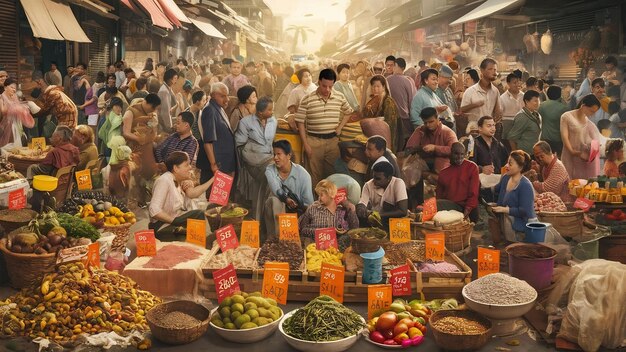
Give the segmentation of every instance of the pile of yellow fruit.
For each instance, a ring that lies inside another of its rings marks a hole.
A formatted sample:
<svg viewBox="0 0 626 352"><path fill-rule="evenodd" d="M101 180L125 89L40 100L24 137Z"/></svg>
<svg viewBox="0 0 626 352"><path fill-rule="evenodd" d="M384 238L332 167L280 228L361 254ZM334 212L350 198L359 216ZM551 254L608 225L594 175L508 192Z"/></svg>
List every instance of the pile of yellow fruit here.
<svg viewBox="0 0 626 352"><path fill-rule="evenodd" d="M321 272L321 266L323 262L334 265L341 266L343 265L342 262L343 255L337 248L331 247L325 250L318 250L315 243L310 243L306 248L307 258L306 263L307 271L312 272Z"/></svg>
<svg viewBox="0 0 626 352"><path fill-rule="evenodd" d="M113 206L107 210L101 211L95 211L93 206L91 204L87 204L79 208L78 216L94 226L102 225L111 226L115 226L129 223L133 224L136 223L136 218L134 213L129 211L125 213L118 208Z"/></svg>

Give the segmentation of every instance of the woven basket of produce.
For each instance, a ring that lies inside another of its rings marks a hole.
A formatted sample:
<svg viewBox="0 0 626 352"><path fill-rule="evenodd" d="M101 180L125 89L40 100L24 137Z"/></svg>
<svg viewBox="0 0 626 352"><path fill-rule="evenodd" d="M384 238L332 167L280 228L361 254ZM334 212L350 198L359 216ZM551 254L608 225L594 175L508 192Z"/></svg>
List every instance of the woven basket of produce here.
<svg viewBox="0 0 626 352"><path fill-rule="evenodd" d="M374 252L378 250L382 246L385 250L391 243L388 238L387 234L384 230L373 227L368 228L361 228L353 229L347 232L351 240L351 251L356 254Z"/></svg>
<svg viewBox="0 0 626 352"><path fill-rule="evenodd" d="M56 262L56 253L41 254L29 253L15 253L7 248L7 238L0 239L0 250L3 254L11 286L17 289L28 287L40 281L46 273L53 272Z"/></svg>
<svg viewBox="0 0 626 352"><path fill-rule="evenodd" d="M248 215L249 211L237 204L232 203L224 207L215 207L206 210L205 214L211 229L213 232L222 227L232 224L235 228L236 233L240 233L242 220Z"/></svg>
<svg viewBox="0 0 626 352"><path fill-rule="evenodd" d="M538 217L541 222L550 223L559 233L562 237L576 237L582 235L583 230L584 214L583 210L575 210L577 211L555 212L537 212Z"/></svg>
<svg viewBox="0 0 626 352"><path fill-rule="evenodd" d="M458 252L463 250L470 246L471 234L473 230L474 224L468 221L464 220L456 223L439 226L433 226L420 223L413 223L414 230L422 234L415 237L419 239L424 239L426 234L431 233L444 233L445 237L445 247L452 252Z"/></svg>
<svg viewBox="0 0 626 352"><path fill-rule="evenodd" d="M405 264L408 259L413 263L421 262L425 261L425 245L424 241L419 241L413 240L401 243L393 243L388 246L385 250L385 256L389 262L393 265L401 265Z"/></svg>
<svg viewBox="0 0 626 352"><path fill-rule="evenodd" d="M472 350L477 350L487 344L491 337L491 330L492 324L488 319L477 313L469 310L441 310L434 313L431 317L429 323L431 327L435 342L442 349L451 351Z"/></svg>
<svg viewBox="0 0 626 352"><path fill-rule="evenodd" d="M118 225L110 225L105 223L103 229L104 227L104 232L109 232L115 235L115 239L113 241L111 249L112 251L117 250L123 250L127 243L130 238L130 228L132 225L131 223L127 223Z"/></svg>
<svg viewBox="0 0 626 352"><path fill-rule="evenodd" d="M37 216L37 212L29 209L22 209L16 210L7 209L3 210L0 210L0 224L5 231L5 233L11 232L23 226L26 226L31 220Z"/></svg>
<svg viewBox="0 0 626 352"><path fill-rule="evenodd" d="M163 342L174 345L180 345L190 343L201 337L208 330L210 315L210 311L201 305L191 301L174 301L157 305L147 313L146 319L153 336L157 339Z"/></svg>

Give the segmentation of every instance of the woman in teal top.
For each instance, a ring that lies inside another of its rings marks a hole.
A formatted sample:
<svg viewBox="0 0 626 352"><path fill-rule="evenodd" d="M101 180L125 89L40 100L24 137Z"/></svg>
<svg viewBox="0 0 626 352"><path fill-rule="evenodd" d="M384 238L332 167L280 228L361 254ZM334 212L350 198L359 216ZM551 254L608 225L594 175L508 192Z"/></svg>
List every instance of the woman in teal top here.
<svg viewBox="0 0 626 352"><path fill-rule="evenodd" d="M343 94L347 101L354 111L359 111L360 107L355 95L351 82L349 80L350 72L350 68L349 64L341 64L337 67L337 71L339 80L335 82L333 89Z"/></svg>

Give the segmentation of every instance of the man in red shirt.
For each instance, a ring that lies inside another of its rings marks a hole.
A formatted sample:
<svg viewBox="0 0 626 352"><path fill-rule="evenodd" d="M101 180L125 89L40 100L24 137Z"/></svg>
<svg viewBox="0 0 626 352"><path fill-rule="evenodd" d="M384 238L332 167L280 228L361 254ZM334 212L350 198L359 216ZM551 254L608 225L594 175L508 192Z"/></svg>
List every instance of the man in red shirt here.
<svg viewBox="0 0 626 352"><path fill-rule="evenodd" d="M450 165L442 170L439 175L436 189L437 205L437 210L457 210L463 212L465 217L469 217L472 222L477 223L479 216L478 202L479 188L479 175L478 166L473 162L464 159L465 153L465 148L462 143L456 142L452 144L450 158Z"/></svg>
<svg viewBox="0 0 626 352"><path fill-rule="evenodd" d="M27 174L27 179L32 180L34 175L47 175L54 176L58 170L66 166L79 164L79 149L71 143L73 132L68 126L58 126L55 130L51 138L51 142L53 147L47 154L40 164L35 164L28 167Z"/></svg>

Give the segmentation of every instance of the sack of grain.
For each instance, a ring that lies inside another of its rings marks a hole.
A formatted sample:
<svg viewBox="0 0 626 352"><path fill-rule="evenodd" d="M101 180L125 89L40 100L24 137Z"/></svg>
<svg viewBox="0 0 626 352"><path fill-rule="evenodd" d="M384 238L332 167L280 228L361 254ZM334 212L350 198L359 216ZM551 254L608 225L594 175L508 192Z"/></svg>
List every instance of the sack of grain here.
<svg viewBox="0 0 626 352"><path fill-rule="evenodd" d="M364 135L370 137L375 135L379 135L385 138L389 148L391 141L391 134L389 125L384 121L384 117L377 117L375 118L366 118L360 121L360 125Z"/></svg>

